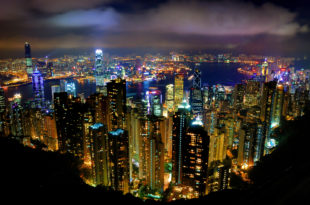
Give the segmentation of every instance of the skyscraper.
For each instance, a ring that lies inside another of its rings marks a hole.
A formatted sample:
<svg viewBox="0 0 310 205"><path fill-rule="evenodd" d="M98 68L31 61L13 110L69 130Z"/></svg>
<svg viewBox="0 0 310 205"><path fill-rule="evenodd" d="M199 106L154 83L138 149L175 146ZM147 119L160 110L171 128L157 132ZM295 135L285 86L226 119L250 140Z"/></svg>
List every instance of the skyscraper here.
<svg viewBox="0 0 310 205"><path fill-rule="evenodd" d="M182 177L183 165L184 149L185 148L184 143L184 139L190 120L190 106L185 100L178 106L178 110L175 114L173 118L173 122L172 149L172 182L176 184L182 184Z"/></svg>
<svg viewBox="0 0 310 205"><path fill-rule="evenodd" d="M58 137L59 149L62 152L68 152L78 157L82 158L83 152L83 127L84 107L81 102L80 98L73 98L72 96L68 96L66 92L54 93L54 104L57 133Z"/></svg>
<svg viewBox="0 0 310 205"><path fill-rule="evenodd" d="M183 180L182 184L193 187L196 192L196 195L203 196L206 192L207 170L208 166L208 162L209 148L210 138L207 133L204 129L203 123L198 116L196 119L192 121L188 129L184 138L184 154L182 160L183 164L182 171L182 175Z"/></svg>
<svg viewBox="0 0 310 205"><path fill-rule="evenodd" d="M183 100L184 94L183 96L184 88L184 76L181 74L177 74L175 75L174 84L174 104L176 108Z"/></svg>
<svg viewBox="0 0 310 205"><path fill-rule="evenodd" d="M167 85L166 86L166 95L165 100L168 112L173 112L174 108L174 86L173 84L169 84Z"/></svg>
<svg viewBox="0 0 310 205"><path fill-rule="evenodd" d="M39 70L36 68L32 75L32 82L33 90L35 105L36 108L41 108L45 107L44 104L44 89L43 78Z"/></svg>
<svg viewBox="0 0 310 205"><path fill-rule="evenodd" d="M94 68L96 83L96 88L97 92L101 92L103 90L104 84L104 78L103 61L103 53L101 49L97 49L95 52L95 68Z"/></svg>
<svg viewBox="0 0 310 205"><path fill-rule="evenodd" d="M4 134L5 115L5 111L6 107L5 100L4 91L2 87L0 87L0 135Z"/></svg>
<svg viewBox="0 0 310 205"><path fill-rule="evenodd" d="M29 77L31 76L33 72L32 63L31 48L30 44L27 42L25 42L25 52L26 66L26 70Z"/></svg>
<svg viewBox="0 0 310 205"><path fill-rule="evenodd" d="M199 69L197 67L194 72L193 85L190 91L191 91L190 96L190 102L192 109L193 114L197 115L202 113L203 109L203 102L201 84L201 73Z"/></svg>
<svg viewBox="0 0 310 205"><path fill-rule="evenodd" d="M109 149L110 169L111 182L111 186L116 190L121 191L125 193L129 193L129 162L128 135L127 131L126 131L122 129L117 129L108 133Z"/></svg>
<svg viewBox="0 0 310 205"><path fill-rule="evenodd" d="M125 126L125 122L126 104L126 81L121 79L122 78L118 78L114 80L113 80L107 84L108 100L108 105L109 109L108 112L108 116L110 119L108 123L108 130L111 131L119 128L124 130Z"/></svg>
<svg viewBox="0 0 310 205"><path fill-rule="evenodd" d="M109 172L108 161L109 157L108 144L108 136L106 128L107 127L100 123L95 123L89 127L89 132L88 136L89 140L89 145L86 146L90 148L91 163L92 179L92 180L95 185L99 185L108 186L110 185L109 179L110 181Z"/></svg>

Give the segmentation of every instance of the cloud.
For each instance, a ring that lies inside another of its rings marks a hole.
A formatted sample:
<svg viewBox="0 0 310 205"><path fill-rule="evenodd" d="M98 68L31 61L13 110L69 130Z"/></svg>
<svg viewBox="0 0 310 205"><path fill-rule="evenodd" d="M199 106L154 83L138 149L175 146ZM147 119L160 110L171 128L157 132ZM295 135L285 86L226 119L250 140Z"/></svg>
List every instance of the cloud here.
<svg viewBox="0 0 310 205"><path fill-rule="evenodd" d="M32 7L44 12L51 13L56 13L60 12L76 10L81 9L89 9L108 3L112 1L110 0L29 0Z"/></svg>
<svg viewBox="0 0 310 205"><path fill-rule="evenodd" d="M78 10L69 12L55 16L49 19L48 21L53 24L58 26L65 27L82 27L95 26L97 27L109 29L109 28L117 26L119 23L119 18L120 18L119 14L114 11L115 10L110 8L108 9L102 10L98 9L86 10Z"/></svg>
<svg viewBox="0 0 310 205"><path fill-rule="evenodd" d="M143 31L169 33L203 35L257 35L261 34L284 35L295 35L296 33L309 31L307 25L300 25L296 20L296 14L284 8L267 3L261 6L256 6L250 3L221 1L211 2L201 2L193 1L188 3L172 1L172 2L162 4L156 8L147 10L139 13L131 14L116 13L115 11L107 9L105 10L92 9L94 10L75 11L59 15L52 18L52 22L56 25L61 26L68 25L81 26L99 26L104 25L110 21L114 28L120 31Z"/></svg>

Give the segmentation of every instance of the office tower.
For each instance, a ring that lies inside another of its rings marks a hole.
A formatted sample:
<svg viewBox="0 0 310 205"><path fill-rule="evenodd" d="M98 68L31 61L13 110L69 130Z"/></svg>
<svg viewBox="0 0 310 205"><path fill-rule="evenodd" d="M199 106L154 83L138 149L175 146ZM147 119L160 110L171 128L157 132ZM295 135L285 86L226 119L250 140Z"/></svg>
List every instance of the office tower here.
<svg viewBox="0 0 310 205"><path fill-rule="evenodd" d="M108 98L102 94L100 93L96 93L91 95L86 99L86 104L88 109L91 114L92 118L92 122L97 123L101 123L107 126L109 117L108 116Z"/></svg>
<svg viewBox="0 0 310 205"><path fill-rule="evenodd" d="M272 104L271 119L271 128L274 129L279 126L280 126L280 123L282 115L283 102L284 96L284 89L283 85L277 85Z"/></svg>
<svg viewBox="0 0 310 205"><path fill-rule="evenodd" d="M175 75L174 84L174 106L176 107L183 101L184 83L184 76L181 74L177 74Z"/></svg>
<svg viewBox="0 0 310 205"><path fill-rule="evenodd" d="M201 86L201 74L200 70L196 68L194 72L193 83L193 85L190 91L190 103L192 110L193 114L196 115L201 114L203 110L203 102Z"/></svg>
<svg viewBox="0 0 310 205"><path fill-rule="evenodd" d="M196 196L201 196L205 195L206 191L207 172L208 164L208 159L210 138L207 133L204 129L203 123L198 116L197 118L192 121L183 139L184 153L182 160L183 161L182 174L182 184L184 185L191 186L196 192Z"/></svg>
<svg viewBox="0 0 310 205"><path fill-rule="evenodd" d="M182 181L183 173L182 175L183 165L184 149L185 148L184 144L184 140L187 128L188 128L190 120L190 106L184 99L182 103L178 106L178 110L175 114L173 118L173 122L172 149L172 182L176 184L182 184L183 180Z"/></svg>
<svg viewBox="0 0 310 205"><path fill-rule="evenodd" d="M58 149L58 138L57 134L56 123L54 113L49 110L46 110L43 114L43 141L47 146L48 150L55 151L59 150Z"/></svg>
<svg viewBox="0 0 310 205"><path fill-rule="evenodd" d="M109 107L108 111L108 115L110 119L108 123L108 130L111 131L119 128L121 129L125 129L125 123L126 103L126 81L119 78L118 78L114 80L113 80L107 84L108 102L108 107Z"/></svg>
<svg viewBox="0 0 310 205"><path fill-rule="evenodd" d="M58 93L55 93L54 98L54 104L57 133L58 137L59 149L62 152L68 152L78 157L82 158L83 148L83 127L84 107L81 102L80 98L73 98L72 96L68 96L66 92L62 92Z"/></svg>
<svg viewBox="0 0 310 205"><path fill-rule="evenodd" d="M128 193L129 191L129 164L128 135L127 131L126 131L122 129L117 129L108 133L109 153L110 166L111 186L116 190L121 191L124 193Z"/></svg>
<svg viewBox="0 0 310 205"><path fill-rule="evenodd" d="M238 159L238 165L243 168L246 169L255 165L255 163L259 161L263 154L264 149L263 134L263 128L262 124L255 122L251 122L249 123L245 123L239 131L239 138Z"/></svg>
<svg viewBox="0 0 310 205"><path fill-rule="evenodd" d="M248 82L246 84L246 88L244 98L244 106L248 108L254 106L259 105L260 89L260 82L258 81L252 80L248 80Z"/></svg>
<svg viewBox="0 0 310 205"><path fill-rule="evenodd" d="M274 96L276 89L277 82L275 81L269 81L271 82L266 82L263 84L261 98L261 113L260 118L262 123L264 123L265 127L264 131L265 133L264 135L265 145L271 144L270 143L270 141L269 137L271 133L271 119L272 109L272 105L274 98ZM274 147L268 147L266 146L264 152L265 154L269 154L271 149Z"/></svg>
<svg viewBox="0 0 310 205"><path fill-rule="evenodd" d="M243 100L245 93L245 84L236 84L234 89L233 92L233 105L234 109L239 110L244 106L242 106L243 104Z"/></svg>
<svg viewBox="0 0 310 205"><path fill-rule="evenodd" d="M11 134L15 137L19 137L23 136L24 132L23 127L23 115L22 117L23 112L23 108L21 105L21 95L19 94L15 94L13 98L9 99L10 107L10 116Z"/></svg>
<svg viewBox="0 0 310 205"><path fill-rule="evenodd" d="M149 90L151 91L147 91L146 94L146 100L148 104L148 114L157 116L158 117L162 116L162 96L160 90L159 90L156 88L152 89Z"/></svg>
<svg viewBox="0 0 310 205"><path fill-rule="evenodd" d="M29 77L31 76L33 72L32 63L31 48L30 44L27 42L25 42L25 52L26 66L26 70Z"/></svg>
<svg viewBox="0 0 310 205"><path fill-rule="evenodd" d="M39 70L36 68L32 75L32 82L34 98L35 106L37 108L43 108L45 107L44 96L44 89L43 78Z"/></svg>
<svg viewBox="0 0 310 205"><path fill-rule="evenodd" d="M261 78L262 82L268 82L269 69L267 59L266 57L265 59L261 66L261 76L262 76Z"/></svg>
<svg viewBox="0 0 310 205"><path fill-rule="evenodd" d="M169 84L167 85L166 86L166 94L165 99L168 112L173 112L174 110L174 86L173 84Z"/></svg>
<svg viewBox="0 0 310 205"><path fill-rule="evenodd" d="M52 102L54 102L54 93L58 93L61 92L60 85L52 85L51 88L52 98Z"/></svg>
<svg viewBox="0 0 310 205"><path fill-rule="evenodd" d="M106 126L100 123L96 123L90 126L89 125L88 141L87 148L88 146L91 158L91 164L92 180L93 184L98 185L109 186L110 184L109 179L110 181L109 174L109 168L108 166L109 164L108 159L109 161L108 140L108 135L107 131Z"/></svg>
<svg viewBox="0 0 310 205"><path fill-rule="evenodd" d="M101 93L104 86L104 78L103 61L103 53L101 49L97 49L95 52L95 71L96 87L96 91Z"/></svg>

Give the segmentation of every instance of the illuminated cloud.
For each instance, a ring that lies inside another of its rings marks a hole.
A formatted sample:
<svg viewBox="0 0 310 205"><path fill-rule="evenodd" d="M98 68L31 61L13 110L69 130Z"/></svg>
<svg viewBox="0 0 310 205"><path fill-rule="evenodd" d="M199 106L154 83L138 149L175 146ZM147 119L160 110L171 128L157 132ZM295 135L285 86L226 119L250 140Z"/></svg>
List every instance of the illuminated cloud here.
<svg viewBox="0 0 310 205"><path fill-rule="evenodd" d="M294 35L297 33L309 31L307 25L300 25L296 20L296 14L286 9L270 4L265 4L261 6L255 6L249 3L221 1L213 2L198 2L194 1L189 3L172 2L163 4L156 8L148 10L135 14L129 14L117 13L113 10L100 10L96 9L92 10L74 11L52 17L52 22L57 26L101 26L111 22L115 29L122 31L145 31L167 33L189 34L202 35L255 35L262 34L285 35Z"/></svg>
<svg viewBox="0 0 310 205"><path fill-rule="evenodd" d="M87 10L79 10L73 11L58 15L49 19L49 22L55 25L65 27L83 27L94 26L102 28L106 28L106 29L117 26L119 23L119 14L116 13L113 9L109 8L110 9L102 10L97 9Z"/></svg>

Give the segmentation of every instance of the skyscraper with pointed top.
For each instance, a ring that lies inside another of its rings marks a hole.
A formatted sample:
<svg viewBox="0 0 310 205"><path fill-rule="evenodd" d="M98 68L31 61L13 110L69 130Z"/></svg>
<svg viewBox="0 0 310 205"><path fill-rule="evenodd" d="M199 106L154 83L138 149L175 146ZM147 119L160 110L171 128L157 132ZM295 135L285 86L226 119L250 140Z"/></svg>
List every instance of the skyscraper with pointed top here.
<svg viewBox="0 0 310 205"><path fill-rule="evenodd" d="M30 44L27 42L25 42L25 52L26 66L26 70L29 77L31 76L33 72L32 63L31 48Z"/></svg>

